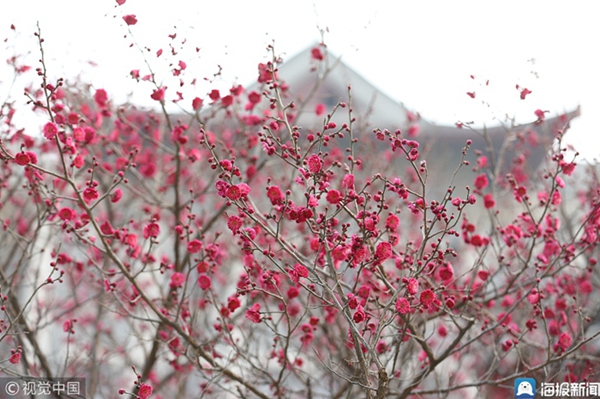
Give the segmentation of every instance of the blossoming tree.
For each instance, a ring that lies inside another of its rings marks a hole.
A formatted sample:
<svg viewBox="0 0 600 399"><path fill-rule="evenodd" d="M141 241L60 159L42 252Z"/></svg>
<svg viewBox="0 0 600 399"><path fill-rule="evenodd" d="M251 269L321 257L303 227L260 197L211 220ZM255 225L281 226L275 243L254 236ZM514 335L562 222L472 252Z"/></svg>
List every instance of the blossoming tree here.
<svg viewBox="0 0 600 399"><path fill-rule="evenodd" d="M88 397L111 397L117 394L141 397L386 398L480 395L505 398L515 378L530 377L549 382L586 382L600 373L597 342L597 236L600 225L599 183L595 173L577 174L584 166L561 144L566 124L552 131L555 141L542 168L530 175L512 173L489 161L495 156L480 150L476 166L465 160L471 143L466 141L452 168L472 171L472 187L459 187L448 180L440 197L431 197L426 163L420 152L419 138L381 128L369 133L355 127L351 91L332 108L305 109L278 75L279 56L271 46L271 61L258 65L258 91L235 84L225 96L217 89L187 97L166 87L152 71L151 62L130 74L158 105L159 112L114 103L106 90L69 84L46 69L42 37L37 33L42 52L35 85L27 91L28 107L16 109L10 99L1 106L0 159L0 258L2 374L7 376L57 378L63 376L86 377ZM12 121L16 112L44 117L39 133L26 131ZM172 51L172 74L184 87L194 76ZM315 128L294 125L301 112L314 114ZM316 46L311 53L314 63L324 62L325 45ZM133 14L122 17L129 28L139 22ZM176 114L167 110L173 100L184 110ZM17 76L28 71L12 59ZM515 153L510 164L518 166L523 154ZM346 123L332 121L342 113Z"/></svg>

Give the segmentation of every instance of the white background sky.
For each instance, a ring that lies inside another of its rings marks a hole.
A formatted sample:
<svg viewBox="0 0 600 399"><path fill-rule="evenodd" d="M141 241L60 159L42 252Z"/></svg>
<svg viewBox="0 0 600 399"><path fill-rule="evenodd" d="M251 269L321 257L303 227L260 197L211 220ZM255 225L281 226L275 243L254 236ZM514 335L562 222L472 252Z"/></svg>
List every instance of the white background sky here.
<svg viewBox="0 0 600 399"><path fill-rule="evenodd" d="M130 69L145 69L139 51L128 46L132 41L121 16L135 13L139 22L131 29L137 42L152 49L149 59L160 75L167 76L163 59L157 60L153 53L159 48L167 49L168 35L177 32L177 40L187 38L190 48L201 47L200 53L180 53L188 65L186 80L211 76L221 65L223 73L218 85L225 89L235 82L245 85L256 79L256 65L266 59L265 46L275 40L277 53L289 57L320 40L319 29L327 29L325 41L329 49L387 94L436 123L452 124L458 120L492 124L494 116L515 115L521 123L535 120L533 111L538 108L556 113L581 106L582 116L574 123L569 138L589 159L600 154L599 124L596 118L600 105L599 5L592 1L362 1L280 1L127 0L123 6L117 7L115 0L22 0L11 2L0 15L0 32L2 39L9 38L8 45L15 44L17 53L30 53L27 64L37 67L37 53L33 36L36 21L40 22L51 73L68 79L80 75L97 88L103 87L118 101L124 101L132 90L134 102L149 104L150 87L131 85ZM0 68L0 100L4 100L10 78ZM529 88L534 92L521 102L515 84ZM208 88L199 85L194 96L205 97ZM3 44L2 51L11 56L16 50ZM475 101L466 95L466 91L476 91ZM17 36L8 28L15 23ZM93 61L99 65L92 68L86 61ZM489 78L489 87L479 86ZM492 107L483 106L482 100L487 101Z"/></svg>

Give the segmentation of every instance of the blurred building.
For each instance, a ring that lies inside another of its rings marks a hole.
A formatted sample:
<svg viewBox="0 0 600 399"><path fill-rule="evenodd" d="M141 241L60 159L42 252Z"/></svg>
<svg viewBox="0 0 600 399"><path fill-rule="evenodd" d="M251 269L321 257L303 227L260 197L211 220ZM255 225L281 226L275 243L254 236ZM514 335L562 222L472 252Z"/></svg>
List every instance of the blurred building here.
<svg viewBox="0 0 600 399"><path fill-rule="evenodd" d="M579 108L563 115L543 117L532 123L516 126L504 125L475 129L467 125L436 125L420 117L417 112L394 100L375 87L367 80L322 47L308 48L283 62L278 69L279 78L287 87L287 101L295 101L297 114L293 124L305 129L319 130L319 124L325 116L315 117L316 104L324 104L327 114L340 102L350 102L348 87L351 86L351 103L356 121L354 125L354 137L361 137L361 142L365 143L365 136L370 136L373 142L377 141L373 129L402 130L402 138L417 140L420 144L420 161L425 159L427 163L428 177L433 186L440 186L440 192L445 190L460 162L463 148L468 139L473 141L466 158L473 166L476 161L478 151L487 157L491 170L495 170L498 177L510 173L531 175L538 171L546 159L547 151L553 143L559 131L566 131L571 120L579 115ZM473 183L472 167L463 167L453 184L459 189ZM338 109L332 120L339 125L348 122L348 109ZM255 83L246 90L261 92L261 83ZM390 147L388 142L378 142L377 147L382 150Z"/></svg>

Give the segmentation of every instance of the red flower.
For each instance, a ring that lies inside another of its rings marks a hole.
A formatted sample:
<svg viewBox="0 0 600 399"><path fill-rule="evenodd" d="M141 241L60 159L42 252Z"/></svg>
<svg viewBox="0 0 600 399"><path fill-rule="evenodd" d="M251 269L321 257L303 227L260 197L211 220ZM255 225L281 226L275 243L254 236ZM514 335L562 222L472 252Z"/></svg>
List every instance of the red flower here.
<svg viewBox="0 0 600 399"><path fill-rule="evenodd" d="M369 257L370 253L367 247L363 245L355 249L352 255L352 265L355 266L366 260Z"/></svg>
<svg viewBox="0 0 600 399"><path fill-rule="evenodd" d="M244 89L242 85L238 85L236 86L232 86L231 90L230 88L230 93L236 97L241 95L244 91Z"/></svg>
<svg viewBox="0 0 600 399"><path fill-rule="evenodd" d="M153 388L149 385L145 383L142 383L139 388L138 395L139 399L147 399L151 396L153 392Z"/></svg>
<svg viewBox="0 0 600 399"><path fill-rule="evenodd" d="M150 95L153 100L160 101L164 100L165 92L167 88L168 87L162 87L155 90L152 91L154 92Z"/></svg>
<svg viewBox="0 0 600 399"><path fill-rule="evenodd" d="M116 0L116 1L118 5L122 5L127 1L125 0Z"/></svg>
<svg viewBox="0 0 600 399"><path fill-rule="evenodd" d="M408 160L409 158L412 162L413 161L417 160L419 156L419 152L416 148L412 148L409 153L408 156Z"/></svg>
<svg viewBox="0 0 600 399"><path fill-rule="evenodd" d="M227 95L221 99L222 104L226 107L231 105L233 102L233 96L229 95Z"/></svg>
<svg viewBox="0 0 600 399"><path fill-rule="evenodd" d="M230 230L235 234L237 234L239 230L243 225L243 222L241 218L235 215L233 215L228 218L227 225Z"/></svg>
<svg viewBox="0 0 600 399"><path fill-rule="evenodd" d="M486 174L485 175L484 173L479 175L475 178L474 183L475 187L479 190L482 190L488 186L489 182L489 181Z"/></svg>
<svg viewBox="0 0 600 399"><path fill-rule="evenodd" d="M532 91L524 87L520 94L520 98L523 100L525 100L526 96L532 93Z"/></svg>
<svg viewBox="0 0 600 399"><path fill-rule="evenodd" d="M299 277L307 278L309 274L308 269L304 266L299 264L295 264L297 265L294 265L294 269Z"/></svg>
<svg viewBox="0 0 600 399"><path fill-rule="evenodd" d="M314 154L308 158L307 162L308 166L308 170L312 173L317 173L321 170L322 166L322 162L318 155Z"/></svg>
<svg viewBox="0 0 600 399"><path fill-rule="evenodd" d="M206 273L209 269L209 265L208 263L203 261L204 262L200 262L197 266L197 269L198 273Z"/></svg>
<svg viewBox="0 0 600 399"><path fill-rule="evenodd" d="M378 260L383 261L391 257L393 253L392 250L392 245L388 242L381 242L376 246L375 256Z"/></svg>
<svg viewBox="0 0 600 399"><path fill-rule="evenodd" d="M478 247L484 245L484 239L478 234L474 234L471 238L471 240L470 241L473 246Z"/></svg>
<svg viewBox="0 0 600 399"><path fill-rule="evenodd" d="M507 340L503 342L501 346L502 348L505 352L509 351L512 347L513 346L513 342L511 339L507 339Z"/></svg>
<svg viewBox="0 0 600 399"><path fill-rule="evenodd" d="M360 297L364 299L368 299L371 292L371 286L369 285L363 285L358 288L358 292L357 292Z"/></svg>
<svg viewBox="0 0 600 399"><path fill-rule="evenodd" d="M240 183L237 185L240 191L240 193L242 197L245 197L250 193L251 189L249 185L245 183Z"/></svg>
<svg viewBox="0 0 600 399"><path fill-rule="evenodd" d="M53 139L56 135L58 132L58 128L56 124L52 122L49 122L44 125L43 130L44 137L49 140Z"/></svg>
<svg viewBox="0 0 600 399"><path fill-rule="evenodd" d="M538 303L540 299L540 296L538 292L534 289L532 293L528 295L528 301L532 304L534 305Z"/></svg>
<svg viewBox="0 0 600 399"><path fill-rule="evenodd" d="M428 290L423 291L420 296L420 302L426 307L427 307L432 304L435 299L435 295L433 291L430 289L426 289Z"/></svg>
<svg viewBox="0 0 600 399"><path fill-rule="evenodd" d="M288 276L294 283L298 283L299 281L299 277L297 273L294 269L288 269L287 272L288 272Z"/></svg>
<svg viewBox="0 0 600 399"><path fill-rule="evenodd" d="M478 271L477 275L480 279L484 281L488 278L490 273L488 271L484 270L479 270L481 271Z"/></svg>
<svg viewBox="0 0 600 399"><path fill-rule="evenodd" d="M326 109L325 105L321 103L318 103L315 108L315 114L318 116L320 116L324 114Z"/></svg>
<svg viewBox="0 0 600 399"><path fill-rule="evenodd" d="M205 275L201 275L198 279L198 283L199 287L203 290L206 290L210 288L211 286L211 278Z"/></svg>
<svg viewBox="0 0 600 399"><path fill-rule="evenodd" d="M289 299L292 299L299 296L299 289L293 286L289 288L287 292L287 295Z"/></svg>
<svg viewBox="0 0 600 399"><path fill-rule="evenodd" d="M470 97L474 99L476 95L475 92L467 92L466 94Z"/></svg>
<svg viewBox="0 0 600 399"><path fill-rule="evenodd" d="M19 165L23 166L29 164L31 161L31 159L29 155L21 152L15 155L15 162Z"/></svg>
<svg viewBox="0 0 600 399"><path fill-rule="evenodd" d="M99 89L95 92L94 97L94 99L97 105L102 108L106 106L108 100L108 96L106 91L103 89Z"/></svg>
<svg viewBox="0 0 600 399"><path fill-rule="evenodd" d="M220 98L220 94L219 90L213 89L209 94L209 98L214 101L218 100Z"/></svg>
<svg viewBox="0 0 600 399"><path fill-rule="evenodd" d="M197 239L194 239L188 243L187 249L189 253L198 253L202 249L203 245L201 241Z"/></svg>
<svg viewBox="0 0 600 399"><path fill-rule="evenodd" d="M128 15L123 16L123 20L125 21L127 25L134 25L138 22L136 16L132 14L128 14Z"/></svg>
<svg viewBox="0 0 600 399"><path fill-rule="evenodd" d="M273 205L276 205L283 204L285 197L281 190L278 186L272 186L267 189L267 196Z"/></svg>
<svg viewBox="0 0 600 399"><path fill-rule="evenodd" d="M571 335L567 332L564 332L560 334L559 339L557 343L554 348L556 353L557 350L558 351L566 351L572 344L573 339Z"/></svg>
<svg viewBox="0 0 600 399"><path fill-rule="evenodd" d="M96 189L92 187L89 187L83 191L83 197L84 201L88 204L95 200L99 198L99 195Z"/></svg>
<svg viewBox="0 0 600 399"><path fill-rule="evenodd" d="M246 311L246 313L245 317L255 323L260 323L261 319L260 310L261 306L260 303L255 303L252 307L252 308Z"/></svg>
<svg viewBox="0 0 600 399"><path fill-rule="evenodd" d="M259 103L261 100L261 96L258 92L254 91L253 91L248 94L248 101L249 99L250 103L255 104Z"/></svg>
<svg viewBox="0 0 600 399"><path fill-rule="evenodd" d="M446 337L447 335L447 329L444 325L440 325L438 329L438 334L442 337Z"/></svg>
<svg viewBox="0 0 600 399"><path fill-rule="evenodd" d="M526 195L527 194L527 190L526 187L521 186L517 186L513 191L513 194L515 198L518 202L522 202L522 197Z"/></svg>
<svg viewBox="0 0 600 399"><path fill-rule="evenodd" d="M394 214L389 214L386 220L386 228L391 231L396 231L398 228L400 220L398 216Z"/></svg>
<svg viewBox="0 0 600 399"><path fill-rule="evenodd" d="M58 215L60 219L64 221L68 221L73 220L76 216L76 212L70 208L66 207L59 209Z"/></svg>
<svg viewBox="0 0 600 399"><path fill-rule="evenodd" d="M563 165L563 169L562 171L565 175L570 176L571 176L575 169L576 165L575 163L570 163Z"/></svg>
<svg viewBox="0 0 600 399"><path fill-rule="evenodd" d="M396 301L395 307L399 314L405 314L409 312L410 310L410 305L409 301L406 298L402 297Z"/></svg>
<svg viewBox="0 0 600 399"><path fill-rule="evenodd" d="M11 362L9 363L15 364L19 363L19 362L21 358L21 353L17 352L13 354L12 354L9 360Z"/></svg>
<svg viewBox="0 0 600 399"><path fill-rule="evenodd" d="M348 174L344 176L342 180L342 184L344 187L345 188L350 190L354 189L355 178L353 174Z"/></svg>
<svg viewBox="0 0 600 399"><path fill-rule="evenodd" d="M359 306L359 302L357 297L353 294L351 293L349 294L348 295L348 307L351 309L355 309Z"/></svg>
<svg viewBox="0 0 600 399"><path fill-rule="evenodd" d="M239 186L237 185L231 185L226 191L225 196L231 200L236 200L242 197L242 193Z"/></svg>
<svg viewBox="0 0 600 399"><path fill-rule="evenodd" d="M242 305L238 297L234 296L229 298L228 299L228 303L227 307L230 312L233 312Z"/></svg>
<svg viewBox="0 0 600 399"><path fill-rule="evenodd" d="M358 306L358 308L356 312L355 312L353 316L353 320L357 323L361 323L362 322L366 319L366 315L362 306Z"/></svg>
<svg viewBox="0 0 600 399"><path fill-rule="evenodd" d="M109 221L105 221L100 227L101 231L104 235L111 235L115 233L114 229L110 223Z"/></svg>
<svg viewBox="0 0 600 399"><path fill-rule="evenodd" d="M220 196L225 197L226 195L226 193L230 186L230 184L222 180L218 180L215 184L215 188L217 189L217 194Z"/></svg>
<svg viewBox="0 0 600 399"><path fill-rule="evenodd" d="M133 234L128 234L125 238L125 242L129 247L133 248L137 246L137 235Z"/></svg>
<svg viewBox="0 0 600 399"><path fill-rule="evenodd" d="M407 290L411 295L415 295L418 291L419 285L418 280L414 278L410 278L408 281L407 286Z"/></svg>
<svg viewBox="0 0 600 399"><path fill-rule="evenodd" d="M73 324L71 320L66 320L63 324L63 331L66 332L71 333L73 332L72 327L73 329Z"/></svg>
<svg viewBox="0 0 600 399"><path fill-rule="evenodd" d="M29 155L30 163L33 164L37 164L38 161L37 154L31 151L25 151L25 153L28 157Z"/></svg>
<svg viewBox="0 0 600 399"><path fill-rule="evenodd" d="M440 268L439 273L441 280L446 281L452 279L454 275L453 266L449 263L447 263L447 264Z"/></svg>
<svg viewBox="0 0 600 399"><path fill-rule="evenodd" d="M111 196L110 201L113 203L117 203L122 197L122 190L119 188L117 188Z"/></svg>
<svg viewBox="0 0 600 399"><path fill-rule="evenodd" d="M408 136L411 137L415 137L419 134L420 130L420 127L417 125L411 125L408 130Z"/></svg>
<svg viewBox="0 0 600 399"><path fill-rule="evenodd" d="M271 70L268 65L261 63L258 66L259 75L258 80L259 83L268 83L272 81L273 79L273 75ZM276 79L277 78L277 74L275 74Z"/></svg>
<svg viewBox="0 0 600 399"><path fill-rule="evenodd" d="M196 111L201 108L203 101L199 97L195 97L192 102L192 106L195 111Z"/></svg>
<svg viewBox="0 0 600 399"><path fill-rule="evenodd" d="M81 142L85 141L86 135L85 131L80 127L78 127L73 130L73 137L76 142Z"/></svg>
<svg viewBox="0 0 600 399"><path fill-rule="evenodd" d="M477 167L482 168L484 168L488 166L488 157L484 155L482 155L478 157L477 162Z"/></svg>
<svg viewBox="0 0 600 399"><path fill-rule="evenodd" d="M153 222L144 227L143 230L143 235L146 240L150 237L157 238L160 233L160 227L157 223Z"/></svg>
<svg viewBox="0 0 600 399"><path fill-rule="evenodd" d="M540 109L536 109L534 112L534 113L537 117L539 119L535 122L540 123L545 119L545 113L544 111Z"/></svg>
<svg viewBox="0 0 600 399"><path fill-rule="evenodd" d="M317 47L316 47L311 50L311 57L315 60L322 61L324 58L323 54L319 48Z"/></svg>
<svg viewBox="0 0 600 399"><path fill-rule="evenodd" d="M531 319L526 322L526 327L527 327L529 331L534 331L532 330L537 329L537 321Z"/></svg>
<svg viewBox="0 0 600 399"><path fill-rule="evenodd" d="M331 204L338 204L342 199L343 198L341 194L338 190L331 190L327 193L326 197L327 201Z"/></svg>
<svg viewBox="0 0 600 399"><path fill-rule="evenodd" d="M171 277L170 286L172 288L178 288L182 287L185 282L185 276L184 274L179 272L175 272Z"/></svg>
<svg viewBox="0 0 600 399"><path fill-rule="evenodd" d="M485 208L489 209L494 207L496 203L494 199L493 194L489 193L484 196L484 204Z"/></svg>

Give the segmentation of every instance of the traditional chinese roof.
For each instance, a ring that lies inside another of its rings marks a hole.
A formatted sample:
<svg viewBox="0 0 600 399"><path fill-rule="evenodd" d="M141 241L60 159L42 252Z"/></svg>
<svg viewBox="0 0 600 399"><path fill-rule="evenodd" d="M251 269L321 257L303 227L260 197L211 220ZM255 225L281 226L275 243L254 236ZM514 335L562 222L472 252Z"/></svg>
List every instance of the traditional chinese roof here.
<svg viewBox="0 0 600 399"><path fill-rule="evenodd" d="M436 125L422 118L415 122L408 121L408 107L388 96L343 62L342 58L334 56L331 52L323 52L323 61L315 60L311 52L312 48L308 48L285 60L279 67L279 77L289 86L290 97L299 100L300 113L293 123L303 128L311 127L321 118L315 118L314 112L316 104L323 103L328 111L340 101L348 102L348 86L352 86L352 105L357 121L356 125L361 134L372 134L373 129L402 130L405 138L411 123L419 127L419 133L414 138L420 142L423 155L428 159L429 171L439 174L441 178L448 178L455 171L462 149L469 138L473 142L468 160L475 161L475 150L480 150L494 162L510 163L516 150L526 154L523 169L530 172L539 169L544 160L548 146L555 138L558 131L566 131L570 121L580 115L579 108L564 114L526 124L514 126L498 125L475 129L468 126L444 125ZM349 114L345 111L333 120L342 123L347 122ZM503 165L501 169L505 172L509 171L511 165Z"/></svg>

